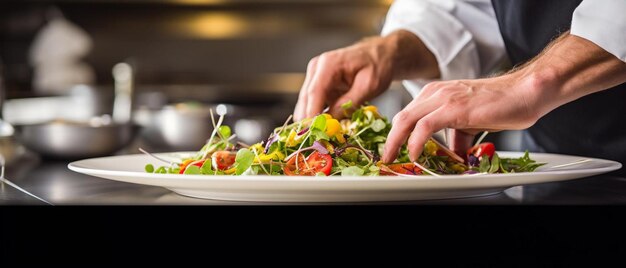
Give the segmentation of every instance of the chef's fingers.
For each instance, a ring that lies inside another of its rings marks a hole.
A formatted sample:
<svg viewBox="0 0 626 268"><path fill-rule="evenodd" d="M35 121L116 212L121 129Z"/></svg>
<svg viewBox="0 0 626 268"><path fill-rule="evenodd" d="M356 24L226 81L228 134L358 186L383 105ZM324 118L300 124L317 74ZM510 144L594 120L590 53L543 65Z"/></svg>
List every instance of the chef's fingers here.
<svg viewBox="0 0 626 268"><path fill-rule="evenodd" d="M407 148L409 152L409 159L413 162L417 161L423 149L423 146L434 133L443 129L449 125L454 121L455 115L445 110L445 107L441 107L418 120L407 142Z"/></svg>
<svg viewBox="0 0 626 268"><path fill-rule="evenodd" d="M338 66L331 58L322 56L317 60L316 72L313 76L307 91L307 98L305 112L305 117L309 118L318 115L325 107L326 98L328 91L332 89L335 80L335 76L340 75L340 71Z"/></svg>
<svg viewBox="0 0 626 268"><path fill-rule="evenodd" d="M401 111L397 114L396 114L392 120L392 127L385 143L382 161L386 163L389 163L395 160L401 147L402 146L413 129L418 120L442 106L438 100L431 97L426 99L415 99Z"/></svg>
<svg viewBox="0 0 626 268"><path fill-rule="evenodd" d="M335 101L330 105L329 113L335 118L343 118L347 116L362 104L369 98L369 94L372 90L372 82L373 78L371 73L363 71L358 72L356 76L352 82L352 86L347 92L347 93L341 96ZM349 101L352 101L352 106L348 109L344 110L341 106Z"/></svg>
<svg viewBox="0 0 626 268"><path fill-rule="evenodd" d="M401 111L395 115L392 119L392 127L408 123L414 124L421 118L432 112L437 109L442 105L439 99L433 97L423 99L417 98L412 101Z"/></svg>
<svg viewBox="0 0 626 268"><path fill-rule="evenodd" d="M312 77L315 75L317 66L318 57L315 57L308 62L306 76L299 94L298 100L295 108L294 115L294 121L298 121L304 119L306 112L306 108L308 95L307 93L311 83Z"/></svg>
<svg viewBox="0 0 626 268"><path fill-rule="evenodd" d="M307 90L303 87L304 88L300 90L298 100L296 106L294 110L294 121L298 121L304 119L306 106L307 96Z"/></svg>
<svg viewBox="0 0 626 268"><path fill-rule="evenodd" d="M389 133L386 141L384 147L382 159L383 163L391 163L396 159L400 149L403 144L405 143L415 124L419 118L412 115L411 110L406 108L396 115L393 119L392 127Z"/></svg>
<svg viewBox="0 0 626 268"><path fill-rule="evenodd" d="M470 133L460 130L452 129L448 132L450 136L446 138L449 142L448 147L459 156L463 157L466 153L469 148L471 148L473 141L475 137L475 133Z"/></svg>

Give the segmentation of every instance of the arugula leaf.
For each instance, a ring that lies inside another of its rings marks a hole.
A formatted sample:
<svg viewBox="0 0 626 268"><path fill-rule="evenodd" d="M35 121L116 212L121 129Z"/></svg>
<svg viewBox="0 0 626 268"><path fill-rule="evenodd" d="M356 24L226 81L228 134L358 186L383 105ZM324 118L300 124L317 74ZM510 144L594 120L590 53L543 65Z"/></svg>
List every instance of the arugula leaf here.
<svg viewBox="0 0 626 268"><path fill-rule="evenodd" d="M379 132L387 127L384 121L380 119L375 119L370 126L373 131L375 132Z"/></svg>
<svg viewBox="0 0 626 268"><path fill-rule="evenodd" d="M352 101L350 100L348 100L348 101L342 104L341 103L341 108L345 110L346 109L348 109L352 107L353 105Z"/></svg>
<svg viewBox="0 0 626 268"><path fill-rule="evenodd" d="M342 170L350 165L347 161L340 157L335 157L333 160L333 164L331 170L331 174L336 174L342 171Z"/></svg>
<svg viewBox="0 0 626 268"><path fill-rule="evenodd" d="M313 137L312 141L321 140L328 140L330 139L327 134L323 131L318 129L312 129L311 132L311 136Z"/></svg>
<svg viewBox="0 0 626 268"><path fill-rule="evenodd" d="M522 157L518 158L509 159L509 158L505 159L501 159L501 164L504 170L511 172L532 172L537 168L546 164L547 163L538 163L530 158L528 150L527 149Z"/></svg>
<svg viewBox="0 0 626 268"><path fill-rule="evenodd" d="M153 173L154 171L154 166L151 164L147 164L145 167L145 171L148 173Z"/></svg>
<svg viewBox="0 0 626 268"><path fill-rule="evenodd" d="M178 167L170 167L167 169L167 173L174 174L179 174L180 170L180 168Z"/></svg>
<svg viewBox="0 0 626 268"><path fill-rule="evenodd" d="M357 122L357 123L361 122L364 116L363 111L362 109L357 109L352 115L351 119L353 122Z"/></svg>
<svg viewBox="0 0 626 268"><path fill-rule="evenodd" d="M215 173L213 172L212 167L212 163L211 159L207 159L203 164L200 169L201 169L202 174L207 174L211 175Z"/></svg>
<svg viewBox="0 0 626 268"><path fill-rule="evenodd" d="M483 173L484 172L488 172L490 168L491 167L490 162L488 157L482 157L481 162L479 166L479 172Z"/></svg>
<svg viewBox="0 0 626 268"><path fill-rule="evenodd" d="M491 166L488 172L491 173L496 173L500 168L500 159L496 152L492 155Z"/></svg>
<svg viewBox="0 0 626 268"><path fill-rule="evenodd" d="M244 170L245 171L241 174L239 175L257 175L259 171L259 167L257 166L250 166L248 169Z"/></svg>
<svg viewBox="0 0 626 268"><path fill-rule="evenodd" d="M201 175L202 173L200 167L198 167L194 165L190 165L188 166L187 166L184 172L184 174Z"/></svg>
<svg viewBox="0 0 626 268"><path fill-rule="evenodd" d="M380 168L374 165L373 165L369 167L370 176L378 176L379 174Z"/></svg>
<svg viewBox="0 0 626 268"><path fill-rule="evenodd" d="M386 140L386 136L381 135L377 135L379 136L376 136L370 139L371 142L376 143L384 143Z"/></svg>
<svg viewBox="0 0 626 268"><path fill-rule="evenodd" d="M354 163L358 161L359 151L353 148L349 148L338 158L341 158L347 162L351 162Z"/></svg>
<svg viewBox="0 0 626 268"><path fill-rule="evenodd" d="M253 152L246 148L242 148L237 152L235 161L236 167L236 172L235 170L236 175L240 175L246 171L252 164L255 156Z"/></svg>
<svg viewBox="0 0 626 268"><path fill-rule="evenodd" d="M360 176L364 174L363 168L362 170L361 168L354 166L349 166L351 167L344 168L341 172L341 176Z"/></svg>
<svg viewBox="0 0 626 268"><path fill-rule="evenodd" d="M312 130L316 129L321 131L325 131L326 125L326 117L322 115L319 115L315 117L312 124L310 128Z"/></svg>
<svg viewBox="0 0 626 268"><path fill-rule="evenodd" d="M162 167L157 168L154 173L165 174L168 172L166 171L165 167L161 166Z"/></svg>
<svg viewBox="0 0 626 268"><path fill-rule="evenodd" d="M222 137L227 138L231 136L231 131L230 127L226 125L223 125L219 127L218 130Z"/></svg>

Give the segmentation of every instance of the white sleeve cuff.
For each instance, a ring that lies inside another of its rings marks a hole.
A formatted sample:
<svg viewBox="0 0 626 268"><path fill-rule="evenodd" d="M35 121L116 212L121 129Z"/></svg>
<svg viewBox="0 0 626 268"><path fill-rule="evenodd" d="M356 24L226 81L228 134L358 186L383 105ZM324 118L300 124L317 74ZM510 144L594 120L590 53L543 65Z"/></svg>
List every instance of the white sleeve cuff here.
<svg viewBox="0 0 626 268"><path fill-rule="evenodd" d="M442 80L465 79L478 78L480 75L480 62L478 53L471 33L456 18L443 8L427 1L407 1L397 0L391 7L381 34L385 36L396 30L406 30L418 36L429 50L433 53L438 62Z"/></svg>
<svg viewBox="0 0 626 268"><path fill-rule="evenodd" d="M594 0L593 3L589 0L585 0L574 11L570 33L577 36L584 38L594 43L623 61L626 61L626 16L623 15L626 10L626 1L622 0Z"/></svg>

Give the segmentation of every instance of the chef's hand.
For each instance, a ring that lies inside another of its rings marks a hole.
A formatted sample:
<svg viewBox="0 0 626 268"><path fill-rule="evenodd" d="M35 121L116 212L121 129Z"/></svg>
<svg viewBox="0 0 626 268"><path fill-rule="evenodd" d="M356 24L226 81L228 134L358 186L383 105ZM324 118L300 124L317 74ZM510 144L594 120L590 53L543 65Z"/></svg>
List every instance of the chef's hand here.
<svg viewBox="0 0 626 268"><path fill-rule="evenodd" d="M387 139L382 160L387 163L396 159L400 146L408 141L409 159L414 162L421 153L423 146L433 133L446 128L456 129L450 149L458 153L467 149L474 135L482 130L496 131L506 129L523 129L532 126L537 119L537 117L532 108L528 106L530 100L526 90L514 90L522 87L512 87L508 80L500 77L487 79L434 82L427 84L416 98L392 119L392 128Z"/></svg>
<svg viewBox="0 0 626 268"><path fill-rule="evenodd" d="M524 129L530 127L540 118L557 107L592 93L604 90L626 82L626 63L586 39L565 33L548 46L542 53L523 67L502 76L484 79L435 82L426 85L415 99L393 118L393 125L386 142L382 159L386 163L392 162L397 157L400 146L408 139L409 158L414 161L418 158L428 138L434 133L444 128L452 128L471 135L486 130L491 131ZM467 141L463 139L468 136L463 134L452 140L464 141L455 146L463 146ZM460 151L457 147L451 150Z"/></svg>
<svg viewBox="0 0 626 268"><path fill-rule="evenodd" d="M340 106L349 101L353 102L353 107L357 107L366 101L370 100L384 92L389 86L393 79L401 79L409 77L434 78L439 77L439 70L435 57L424 45L418 37L407 31L400 30L383 37L372 37L348 47L326 52L312 59L308 65L305 80L301 89L294 113L294 120L312 117L320 113L327 105L330 109L329 113L338 118L345 117Z"/></svg>

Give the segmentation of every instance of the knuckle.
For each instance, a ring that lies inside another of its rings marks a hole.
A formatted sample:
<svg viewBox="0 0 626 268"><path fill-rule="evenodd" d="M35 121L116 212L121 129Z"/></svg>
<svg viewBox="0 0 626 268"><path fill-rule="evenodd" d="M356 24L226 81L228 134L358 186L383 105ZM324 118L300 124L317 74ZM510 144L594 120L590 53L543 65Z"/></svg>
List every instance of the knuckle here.
<svg viewBox="0 0 626 268"><path fill-rule="evenodd" d="M310 70L315 68L319 59L319 56L313 58L308 62L307 67L307 69L311 69Z"/></svg>
<svg viewBox="0 0 626 268"><path fill-rule="evenodd" d="M334 53L332 52L324 52L319 56L318 63L323 65L328 63L328 62L332 61Z"/></svg>
<svg viewBox="0 0 626 268"><path fill-rule="evenodd" d="M465 83L461 80L454 80L453 82L452 80L452 85L458 87L468 86L465 84L467 83Z"/></svg>
<svg viewBox="0 0 626 268"><path fill-rule="evenodd" d="M430 119L426 118L423 118L417 122L416 127L416 131L424 131L428 132L432 131L434 126L434 122Z"/></svg>
<svg viewBox="0 0 626 268"><path fill-rule="evenodd" d="M425 94L429 95L434 93L437 91L438 85L441 83L436 82L432 82L425 85L422 90L424 93Z"/></svg>
<svg viewBox="0 0 626 268"><path fill-rule="evenodd" d="M367 88L368 88L370 92L380 92L383 90L388 87L388 85L387 81L383 81L383 77L382 79L380 75L374 72L369 75L368 80L368 84Z"/></svg>
<svg viewBox="0 0 626 268"><path fill-rule="evenodd" d="M393 125L400 124L403 122L404 122L408 121L409 117L409 112L405 111L407 110L403 110L399 112L393 117L392 122Z"/></svg>
<svg viewBox="0 0 626 268"><path fill-rule="evenodd" d="M417 148L419 146L418 143L417 133L414 134L413 133L407 142L407 146L409 151L411 152Z"/></svg>

